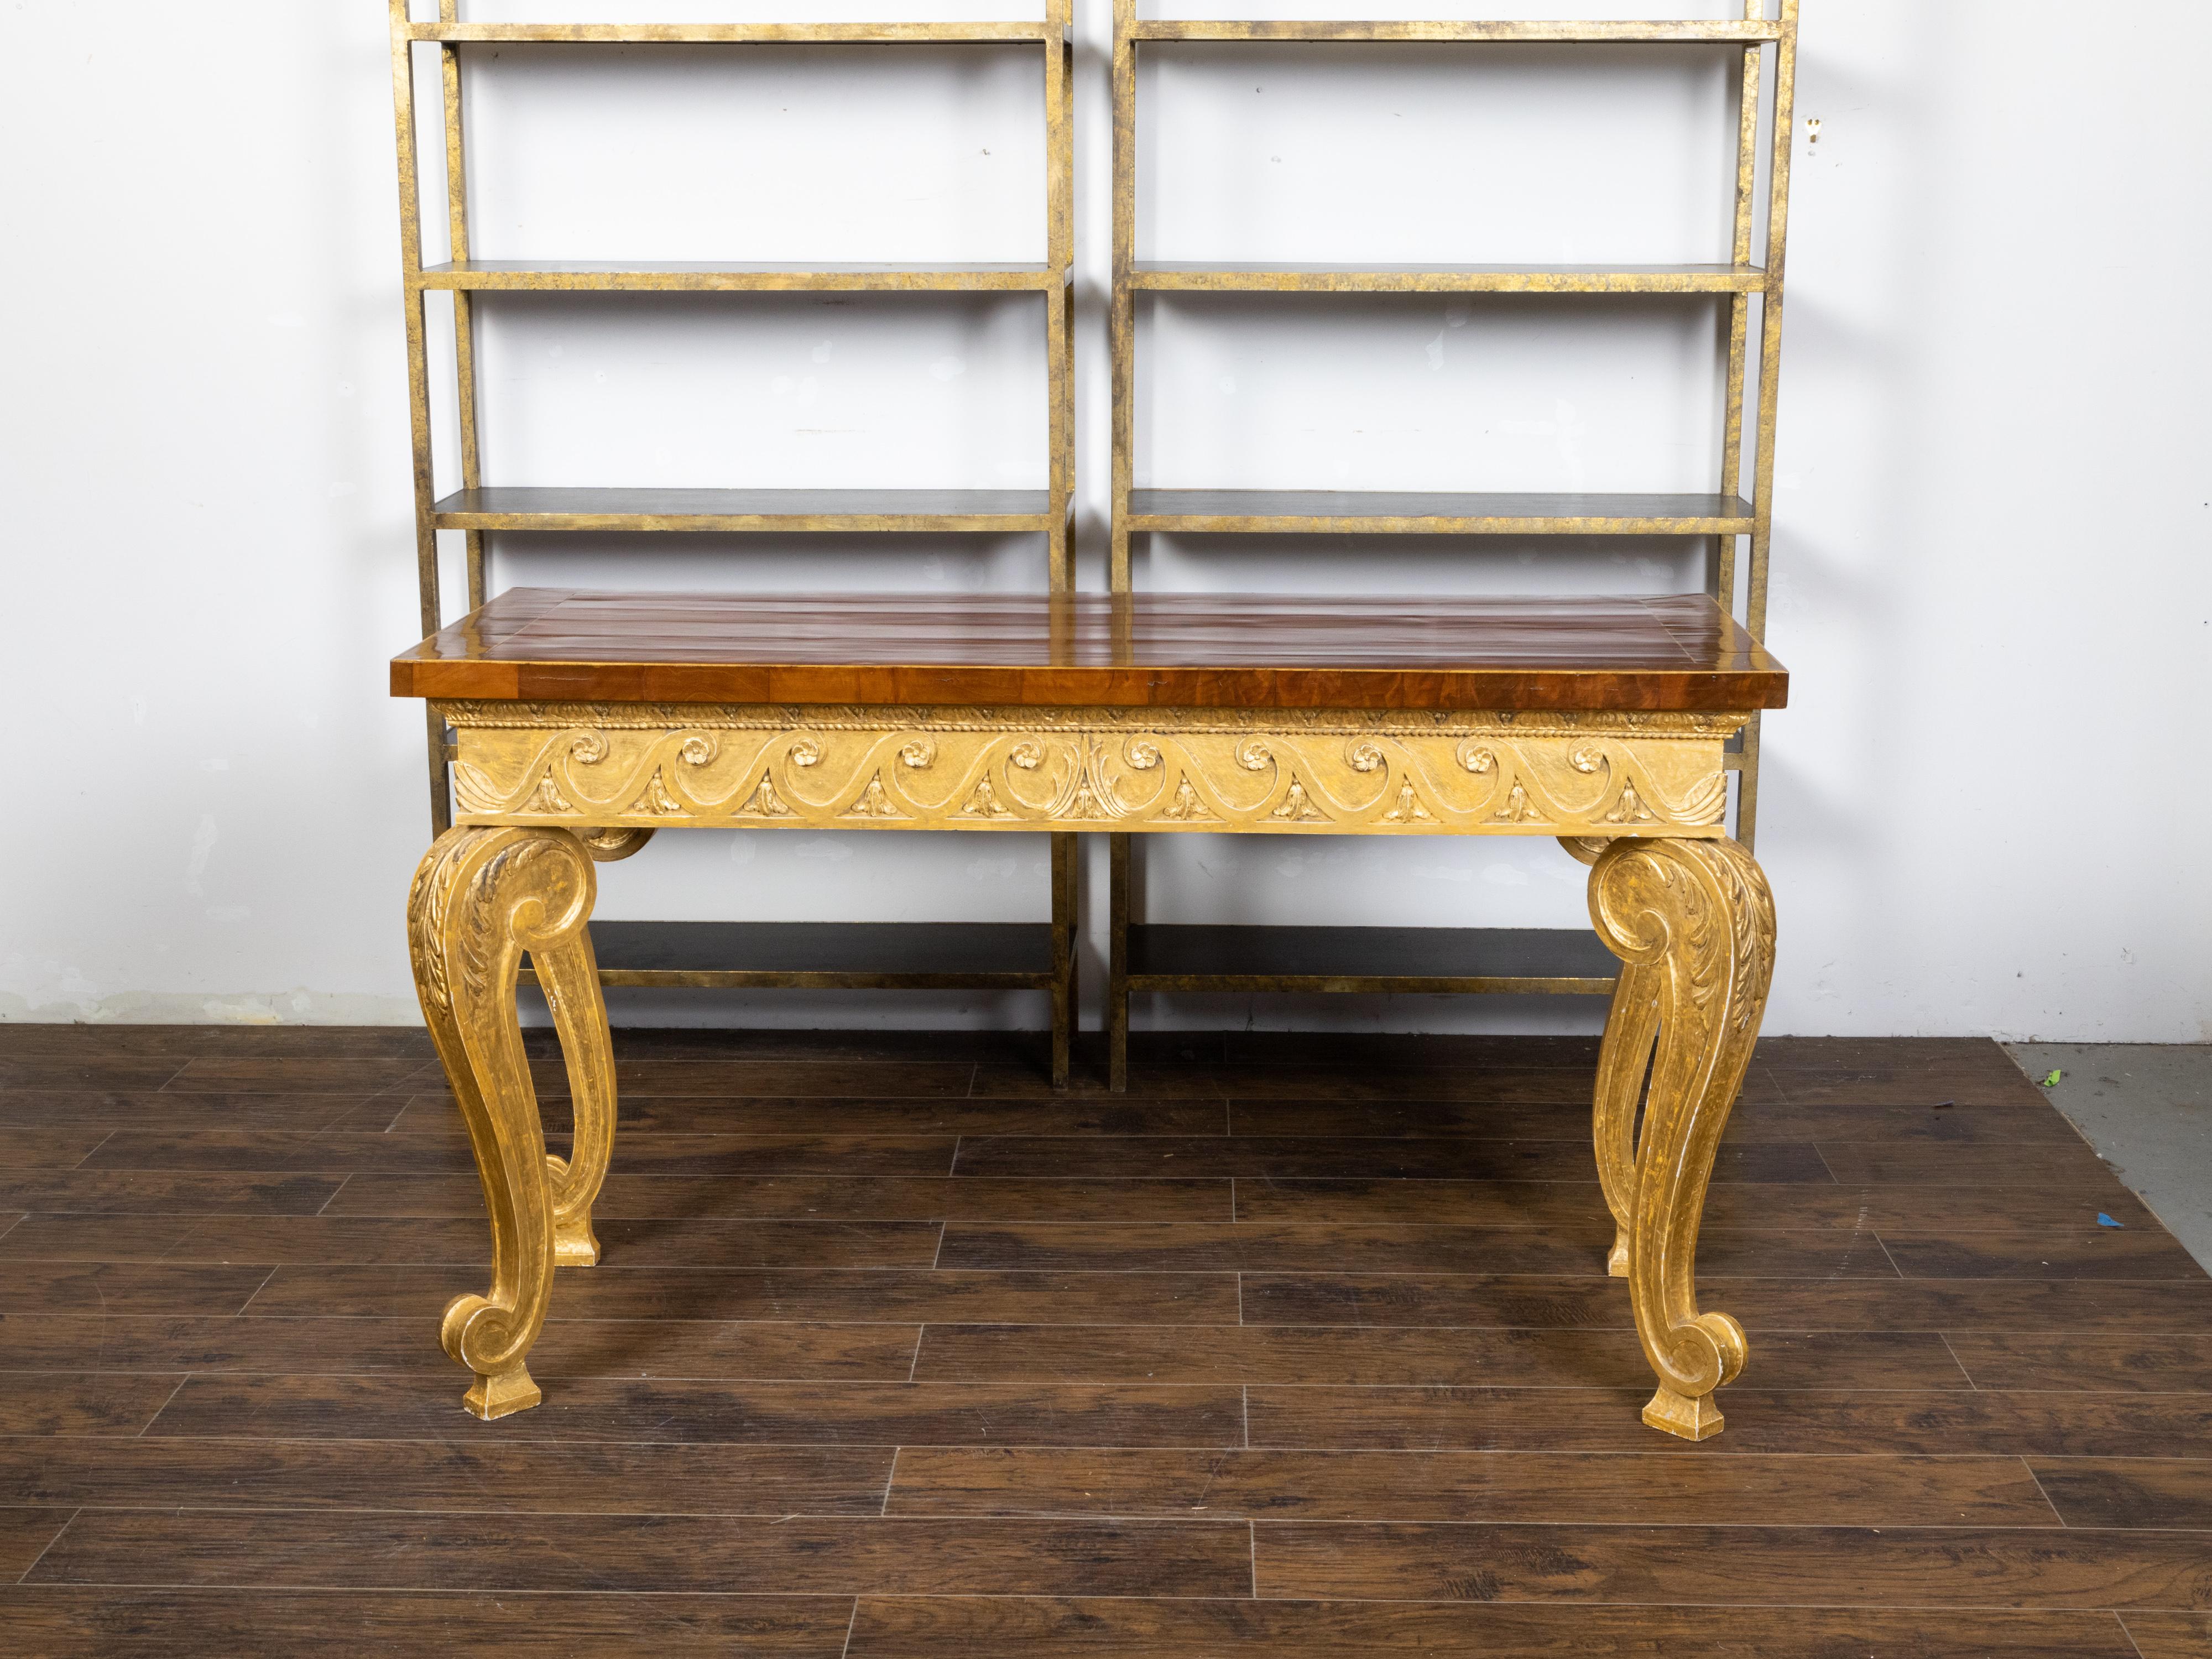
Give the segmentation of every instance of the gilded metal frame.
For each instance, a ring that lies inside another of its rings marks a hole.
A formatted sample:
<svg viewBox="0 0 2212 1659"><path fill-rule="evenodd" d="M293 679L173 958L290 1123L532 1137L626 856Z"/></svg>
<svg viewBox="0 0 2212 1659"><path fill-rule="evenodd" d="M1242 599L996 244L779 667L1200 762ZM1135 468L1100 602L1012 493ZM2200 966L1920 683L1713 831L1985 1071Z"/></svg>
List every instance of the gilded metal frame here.
<svg viewBox="0 0 2212 1659"><path fill-rule="evenodd" d="M1766 0L1744 0L1742 20L1587 21L1139 20L1135 0L1113 0L1113 275L1109 319L1112 405L1110 589L1132 588L1131 536L1142 532L1590 535L1686 535L1713 538L1707 589L1763 643L1767 604L1799 0L1780 0L1778 17L1766 18ZM1198 42L1691 45L1741 47L1735 216L1729 264L1631 267L1340 267L1139 261L1136 246L1137 47L1144 41ZM1134 487L1136 295L1146 291L1273 293L1725 294L1727 355L1719 495L1709 497L1510 497L1477 494L1425 499L1347 495L1319 511L1310 492L1139 490ZM1128 944L1137 873L1127 836L1115 836L1109 857L1109 1066L1117 1088L1127 1078ZM1760 718L1753 713L1725 763L1737 775L1735 836L1747 848L1755 844L1760 755ZM1764 56L1774 53L1764 264L1755 263ZM1375 977L1304 975L1267 981L1264 989L1382 992L1400 987ZM1612 992L1613 980L1498 981L1515 991ZM1742 501L1747 410L1756 398L1752 498ZM1179 989L1251 989L1263 976L1224 975ZM1752 349L1753 301L1759 301L1758 347ZM1748 538L1747 572L1740 571L1739 538ZM1490 988L1439 981L1429 989Z"/></svg>
<svg viewBox="0 0 2212 1659"><path fill-rule="evenodd" d="M459 0L437 0L435 20L416 21L410 0L388 0L407 344L420 623L426 637L444 625L437 532L464 532L468 608L488 599L487 533L503 530L732 532L1037 532L1043 538L1050 591L1070 591L1073 581L1073 0L1045 0L1045 17L1036 22L486 24L463 21ZM1046 258L1037 264L814 264L477 261L471 257L460 54L462 47L526 42L578 45L890 45L1042 47L1045 82ZM605 491L580 491L557 512L539 497L562 492L485 490L481 473L474 296L480 292L1036 292L1043 302L1047 355L1048 481L1043 491L627 491L611 507ZM450 260L431 267L423 263L414 47L420 43L438 48ZM435 489L426 296L441 289L453 296L460 491L441 500ZM1054 1073L1064 1083L1073 1018L1078 860L1073 836L1053 836ZM451 828L456 738L436 708L426 706L429 797L434 834ZM936 988L944 975L853 975L851 987ZM708 974L699 982L755 982L757 976Z"/></svg>

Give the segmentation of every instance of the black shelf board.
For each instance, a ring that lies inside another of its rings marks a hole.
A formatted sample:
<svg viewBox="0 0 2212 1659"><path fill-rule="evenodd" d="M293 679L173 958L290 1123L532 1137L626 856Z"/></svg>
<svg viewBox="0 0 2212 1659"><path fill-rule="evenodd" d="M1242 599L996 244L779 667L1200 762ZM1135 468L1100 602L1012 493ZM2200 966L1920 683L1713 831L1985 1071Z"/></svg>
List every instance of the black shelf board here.
<svg viewBox="0 0 2212 1659"><path fill-rule="evenodd" d="M617 986L703 988L943 989L1049 989L1053 983L1053 929L1049 923L703 922L700 921L594 921L589 927L603 983Z"/></svg>
<svg viewBox="0 0 2212 1659"><path fill-rule="evenodd" d="M1589 930L1134 924L1129 927L1128 975L1131 990L1399 993L1499 992L1608 994L1620 963Z"/></svg>

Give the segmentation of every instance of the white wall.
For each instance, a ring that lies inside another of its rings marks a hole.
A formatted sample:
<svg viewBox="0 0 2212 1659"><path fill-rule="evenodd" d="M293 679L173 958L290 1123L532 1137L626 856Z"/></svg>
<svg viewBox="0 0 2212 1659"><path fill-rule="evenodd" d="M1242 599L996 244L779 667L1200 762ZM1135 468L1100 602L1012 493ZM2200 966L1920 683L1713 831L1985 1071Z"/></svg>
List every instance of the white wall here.
<svg viewBox="0 0 2212 1659"><path fill-rule="evenodd" d="M2193 744L2212 638L2207 173L2198 88L2212 56L2212 14L2172 5L2096 30L2055 0L1806 0L1797 159L1771 642L1794 672L1793 708L1770 719L1761 843L1784 930L1770 1030L2164 1041L2212 1038L2206 863L2190 843L2212 805ZM17 0L0 13L6 61L4 540L10 859L0 892L0 1019L411 1020L400 902L426 833L420 708L386 698L383 660L415 635L405 404L384 9L374 0ZM1727 78L1707 53L1161 49L1146 74L1144 250L1150 257L1656 261L1723 257ZM1042 243L1040 89L1025 52L504 53L474 80L477 252L488 256L1031 258ZM1715 441L1712 315L1693 301L1163 299L1149 307L1140 481L1358 487L1709 488ZM485 305L487 465L496 482L1041 483L1042 333L1029 299L514 297ZM603 872L602 915L882 919L1042 915L1042 841L699 833ZM1152 913L1184 918L1577 926L1582 872L1547 844L1205 839L1151 848ZM1699 582L1693 546L1156 541L1143 568L1154 586L1663 591ZM499 583L1022 590L1043 585L1032 542L508 539ZM1079 0L1082 582L1103 586L1108 0ZM1146 1010L1155 1023L1563 1030L1592 1023L1589 1002L1221 1000ZM1037 999L785 996L628 1002L627 1018L788 1023L1041 1023ZM839 15L1034 15L1022 5L854 3ZM1732 7L1570 2L1518 15L1730 15ZM606 16L592 4L468 0L473 18ZM659 0L656 17L775 17L775 6ZM1272 15L1406 15L1411 5L1279 0Z"/></svg>

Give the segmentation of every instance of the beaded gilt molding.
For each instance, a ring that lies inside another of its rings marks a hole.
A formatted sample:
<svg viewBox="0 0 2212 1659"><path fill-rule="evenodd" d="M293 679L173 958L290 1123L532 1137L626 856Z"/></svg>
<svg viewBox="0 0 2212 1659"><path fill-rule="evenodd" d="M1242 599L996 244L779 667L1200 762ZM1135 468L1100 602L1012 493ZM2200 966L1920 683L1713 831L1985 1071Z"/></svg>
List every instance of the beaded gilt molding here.
<svg viewBox="0 0 2212 1659"><path fill-rule="evenodd" d="M1435 714L1423 712L768 707L496 702L440 704L459 737L454 776L459 823L638 828L757 827L1399 834L1719 836L1728 797L1723 748L1745 715L1634 714Z"/></svg>

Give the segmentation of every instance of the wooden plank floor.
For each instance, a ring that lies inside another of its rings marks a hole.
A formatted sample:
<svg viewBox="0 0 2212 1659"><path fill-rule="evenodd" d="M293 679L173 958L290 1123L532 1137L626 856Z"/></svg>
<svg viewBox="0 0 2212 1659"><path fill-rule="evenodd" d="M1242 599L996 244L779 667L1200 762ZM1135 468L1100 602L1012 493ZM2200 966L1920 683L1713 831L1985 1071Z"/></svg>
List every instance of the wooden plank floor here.
<svg viewBox="0 0 2212 1659"><path fill-rule="evenodd" d="M1694 1448L1640 1426L1649 1390L1586 1142L1592 1044L1571 1039L1156 1038L1140 1047L1133 1095L1051 1097L1025 1038L632 1032L618 1042L623 1112L596 1271L563 1273L534 1366L546 1403L495 1425L468 1419L434 1334L444 1302L484 1282L487 1241L467 1148L422 1034L399 1030L0 1026L0 1653L763 1655L850 1659L1331 1655L2007 1656L2157 1659L2212 1653L2212 1283L1992 1043L1962 1041L1765 1042L1720 1160L1702 1255L1706 1304L1741 1316L1753 1344L1720 1438ZM548 1123L565 1127L562 1068L541 1045Z"/></svg>

